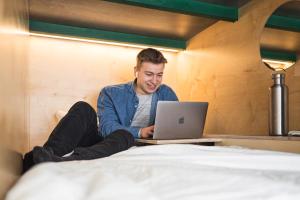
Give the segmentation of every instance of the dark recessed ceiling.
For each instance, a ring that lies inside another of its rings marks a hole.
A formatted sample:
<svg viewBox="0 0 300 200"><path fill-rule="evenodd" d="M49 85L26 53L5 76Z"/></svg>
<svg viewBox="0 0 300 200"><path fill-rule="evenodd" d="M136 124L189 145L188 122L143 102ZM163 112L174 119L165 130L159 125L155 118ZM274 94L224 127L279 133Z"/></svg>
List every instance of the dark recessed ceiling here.
<svg viewBox="0 0 300 200"><path fill-rule="evenodd" d="M292 17L300 19L300 1L291 1L293 2L289 2L284 4L277 9L274 13L275 14L283 16Z"/></svg>
<svg viewBox="0 0 300 200"><path fill-rule="evenodd" d="M248 0L198 0L198 1L211 3L216 4L227 6L234 7L240 7L244 5L250 1Z"/></svg>
<svg viewBox="0 0 300 200"><path fill-rule="evenodd" d="M261 45L263 48L280 51L293 52L300 53L300 33L298 32L289 31L276 29L269 28L265 28L262 35L261 40Z"/></svg>
<svg viewBox="0 0 300 200"><path fill-rule="evenodd" d="M97 28L104 30L119 32L130 33L149 36L176 39L182 39L187 40L219 20L196 16L194 16L183 14L146 8L97 0L29 0L30 15L30 19L32 19L61 24L65 24L82 27Z"/></svg>
<svg viewBox="0 0 300 200"><path fill-rule="evenodd" d="M270 28L265 27L262 34L261 39L261 47L267 49L277 50L280 51L293 52L299 54L300 52L300 32L298 31L293 31L280 29ZM300 1L293 1L284 4L277 9L274 13L274 14L282 16L289 17L299 22L300 18ZM299 26L298 29L299 31Z"/></svg>
<svg viewBox="0 0 300 200"><path fill-rule="evenodd" d="M38 20L58 24L63 24L78 27L83 27L137 35L172 39L186 41L207 28L219 20L208 17L204 17L196 15L183 14L178 12L165 11L160 9L146 8L148 6L135 6L126 4L127 1L115 1L119 3L99 0L29 0L30 20ZM300 52L300 41L299 32L288 31L266 28L261 37L261 47L272 49L280 49L293 52ZM276 14L295 17L299 19L300 13L300 1L285 3L276 12ZM196 2L205 2L211 5L215 5L228 7L239 8L251 0L197 0ZM144 1L150 3L153 1Z"/></svg>

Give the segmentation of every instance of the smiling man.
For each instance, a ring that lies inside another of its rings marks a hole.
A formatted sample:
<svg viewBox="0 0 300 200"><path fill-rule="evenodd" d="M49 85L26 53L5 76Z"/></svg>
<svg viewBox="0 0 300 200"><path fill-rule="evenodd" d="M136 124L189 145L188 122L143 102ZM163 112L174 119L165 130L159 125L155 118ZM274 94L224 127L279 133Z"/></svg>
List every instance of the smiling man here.
<svg viewBox="0 0 300 200"><path fill-rule="evenodd" d="M162 53L155 49L149 48L141 51L137 57L137 63L134 68L135 80L129 83L110 86L103 88L100 93L97 104L98 112L96 112L90 105L85 102L78 102L74 104L54 129L43 147L36 147L25 155L23 163L23 170L24 172L36 164L44 162L55 162L77 160L87 160L105 157L130 148L134 143L134 138L147 138L152 136L154 128L154 123L157 104L158 101L177 101L178 99L176 95L172 89L162 83L164 68L167 62ZM99 124L97 124L97 115L98 113Z"/></svg>
<svg viewBox="0 0 300 200"><path fill-rule="evenodd" d="M137 57L137 63L134 69L136 79L132 82L118 85L105 87L101 92L98 101L98 115L100 122L99 132L105 137L114 131L120 129L128 131L136 138L147 138L152 135L154 128L154 122L157 104L158 101L177 101L178 99L176 95L172 89L162 83L164 68L167 61L161 52L155 49L149 48L141 51Z"/></svg>

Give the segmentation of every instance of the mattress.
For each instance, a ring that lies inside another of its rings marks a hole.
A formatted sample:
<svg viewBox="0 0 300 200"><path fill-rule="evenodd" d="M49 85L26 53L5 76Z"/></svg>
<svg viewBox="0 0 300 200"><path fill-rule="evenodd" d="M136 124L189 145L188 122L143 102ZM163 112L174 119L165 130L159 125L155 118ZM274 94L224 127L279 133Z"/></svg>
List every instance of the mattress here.
<svg viewBox="0 0 300 200"><path fill-rule="evenodd" d="M300 155L296 154L270 151L254 150L235 147L204 146L185 144L172 144L168 145L159 145L136 147L105 158L87 161L73 161L57 163L44 163L36 166L23 175L7 195L6 200L51 200L68 199L72 200L127 199L160 200L205 199L226 199L230 200L235 199L272 199L276 200L283 199L300 199Z"/></svg>

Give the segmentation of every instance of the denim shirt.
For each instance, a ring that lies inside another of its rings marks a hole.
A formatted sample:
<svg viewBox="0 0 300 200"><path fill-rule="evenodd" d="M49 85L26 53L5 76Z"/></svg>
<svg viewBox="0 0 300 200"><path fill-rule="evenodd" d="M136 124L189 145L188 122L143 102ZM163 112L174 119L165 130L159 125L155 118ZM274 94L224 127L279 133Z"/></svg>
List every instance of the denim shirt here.
<svg viewBox="0 0 300 200"><path fill-rule="evenodd" d="M122 129L126 130L132 134L135 138L139 138L138 133L141 127L132 127L131 123L135 114L139 101L134 88L135 81L130 83L108 86L102 89L99 95L97 105L98 110L99 126L98 130L99 134L105 137L111 133L117 130ZM179 101L175 93L171 88L166 85L162 84L153 94L152 98L150 114L150 124L153 125L155 120L157 101Z"/></svg>

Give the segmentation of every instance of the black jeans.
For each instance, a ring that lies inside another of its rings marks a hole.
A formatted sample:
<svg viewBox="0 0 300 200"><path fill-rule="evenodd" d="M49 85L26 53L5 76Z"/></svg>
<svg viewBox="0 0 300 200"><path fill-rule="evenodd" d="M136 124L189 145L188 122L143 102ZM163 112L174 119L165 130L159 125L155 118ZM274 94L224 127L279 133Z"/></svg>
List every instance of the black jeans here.
<svg viewBox="0 0 300 200"><path fill-rule="evenodd" d="M46 150L50 150L53 154L53 156L60 157L70 152L74 151L71 156L61 159L58 161L79 160L87 160L105 157L130 148L134 143L134 138L127 130L118 130L110 134L105 138L99 135L97 123L97 115L94 109L86 102L78 102L73 105L65 116L59 122L50 135L47 141L42 147ZM31 166L35 164L33 157L36 156L42 156L46 154L39 154L38 150L34 148L31 152L25 154L23 165L23 172L27 171ZM38 160L51 161L55 161L55 159L51 160L48 158L41 158Z"/></svg>

